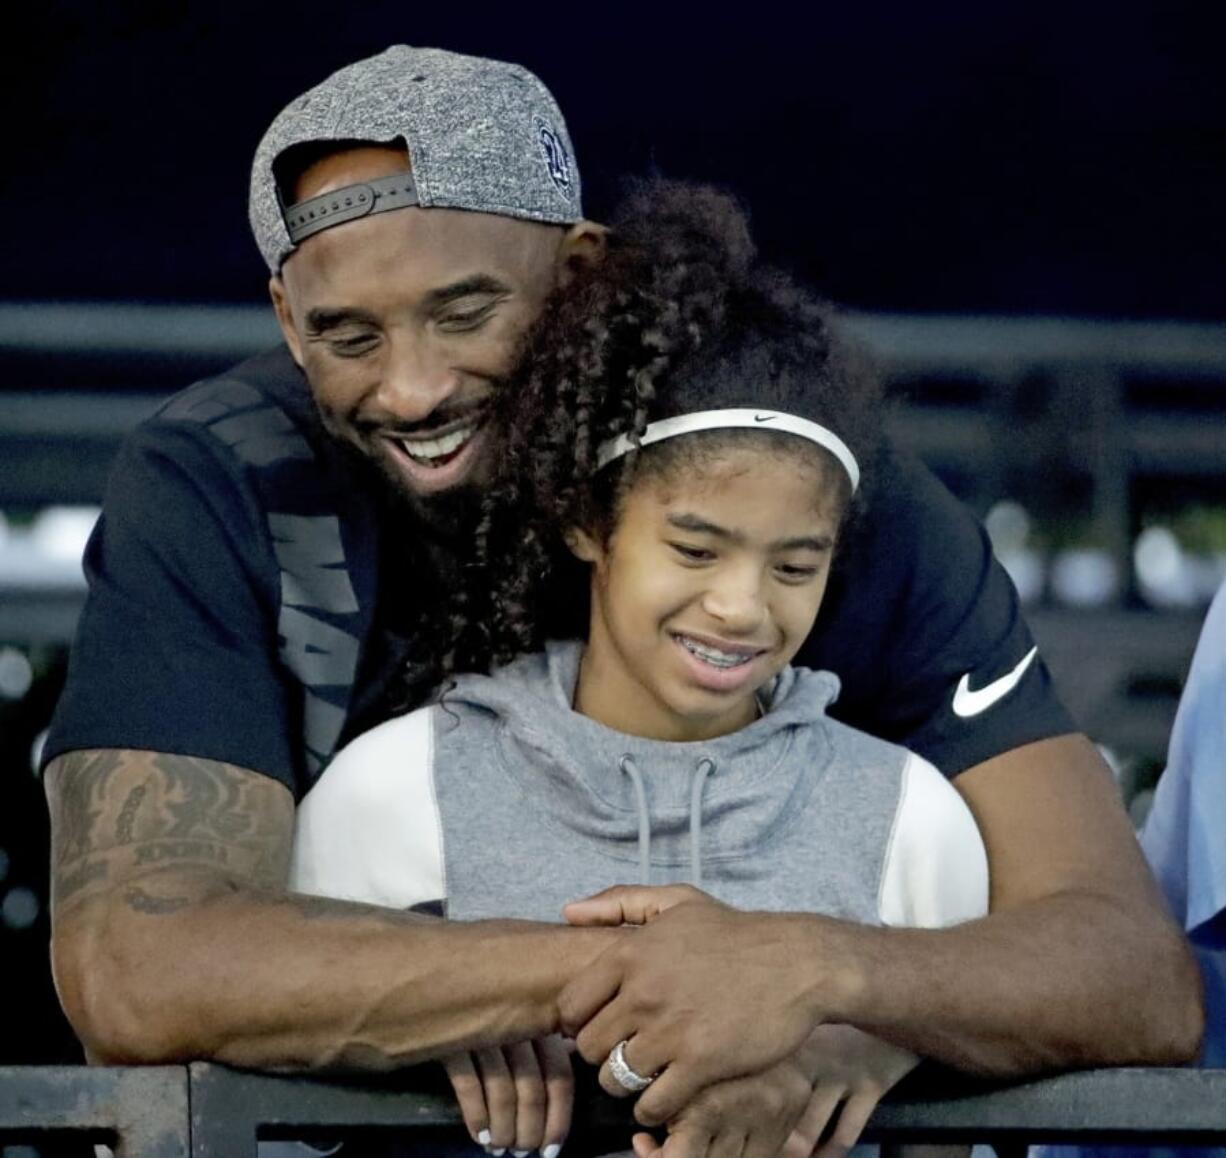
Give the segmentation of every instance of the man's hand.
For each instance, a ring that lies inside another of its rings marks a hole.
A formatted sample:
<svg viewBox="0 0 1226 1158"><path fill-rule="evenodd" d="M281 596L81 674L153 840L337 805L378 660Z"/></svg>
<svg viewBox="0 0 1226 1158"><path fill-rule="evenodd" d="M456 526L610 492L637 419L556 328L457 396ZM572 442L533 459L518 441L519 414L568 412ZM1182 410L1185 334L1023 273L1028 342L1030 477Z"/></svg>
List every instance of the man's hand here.
<svg viewBox="0 0 1226 1158"><path fill-rule="evenodd" d="M563 1028L575 1034L580 1054L592 1064L602 1065L601 1085L618 1097L628 1094L608 1073L606 1058L618 1041L626 1040L625 1061L640 1075L660 1074L636 1105L636 1118L645 1125L658 1125L673 1119L709 1084L767 1070L792 1054L808 1036L814 1021L795 973L799 956L785 917L732 910L694 889L621 886L566 909L566 917L596 924L649 923L602 955L564 989L558 1002Z"/></svg>
<svg viewBox="0 0 1226 1158"><path fill-rule="evenodd" d="M1204 1025L1198 973L1185 941L1165 910L1102 758L1083 736L1066 736L1028 744L963 772L955 782L979 825L988 854L992 896L989 916L944 928L871 927L820 915L738 913L695 899L661 901L646 890L607 894L572 909L581 916L620 911L623 919L654 919L601 956L564 988L560 1004L563 1026L577 1036L583 1057L597 1063L623 1038L627 1063L640 1074L662 1073L638 1104L638 1120L653 1125L674 1116L705 1084L765 1068L791 1053L814 1026L826 1021L848 1024L967 1072L1008 1078L1067 1066L1180 1064L1195 1054Z"/></svg>
<svg viewBox="0 0 1226 1158"><path fill-rule="evenodd" d="M573 1108L574 1082L569 1047L561 1037L552 1036L538 1040L455 1055L444 1062L472 1140L497 1155L508 1149L518 1154L539 1150L545 1158L555 1158L569 1133Z"/></svg>

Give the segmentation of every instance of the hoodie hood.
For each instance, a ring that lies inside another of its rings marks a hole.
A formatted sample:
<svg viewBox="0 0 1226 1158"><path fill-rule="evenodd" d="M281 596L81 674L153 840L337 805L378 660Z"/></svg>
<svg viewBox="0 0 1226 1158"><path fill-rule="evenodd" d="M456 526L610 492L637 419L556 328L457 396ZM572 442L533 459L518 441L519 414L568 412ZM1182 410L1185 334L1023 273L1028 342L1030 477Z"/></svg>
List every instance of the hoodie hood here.
<svg viewBox="0 0 1226 1158"><path fill-rule="evenodd" d="M766 714L743 729L702 742L666 742L619 733L572 709L583 645L574 641L552 641L543 652L522 657L490 676L461 675L445 696L442 710L455 709L461 721L468 712L495 721L497 759L514 785L553 824L603 846L604 854L637 863L640 882L651 883L651 865L674 868L689 861L691 883L702 885L704 866L741 859L780 837L804 809L831 758L832 744L824 726L826 708L837 696L840 684L834 674L787 667L759 694Z"/></svg>

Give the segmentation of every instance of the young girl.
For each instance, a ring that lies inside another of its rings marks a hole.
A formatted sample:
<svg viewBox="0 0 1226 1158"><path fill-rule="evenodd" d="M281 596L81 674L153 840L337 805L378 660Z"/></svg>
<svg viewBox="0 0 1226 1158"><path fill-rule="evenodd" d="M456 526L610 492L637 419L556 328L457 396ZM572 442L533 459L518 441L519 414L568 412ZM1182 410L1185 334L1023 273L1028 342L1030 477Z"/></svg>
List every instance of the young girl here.
<svg viewBox="0 0 1226 1158"><path fill-rule="evenodd" d="M727 199L709 191L657 185L627 204L601 267L568 286L534 335L518 375L497 396L505 452L447 623L424 626L416 683L439 684L436 702L374 728L340 753L299 807L293 879L298 890L392 906L434 908L453 920L510 917L557 922L566 903L618 883L689 884L739 909L818 912L874 924L943 925L982 915L987 907L986 854L968 809L939 772L916 755L831 720L825 710L839 692L835 675L788 666L817 618L837 546L850 532L880 418L874 389L834 339L826 310L783 277L755 263L744 219ZM841 1027L828 1026L825 1050L810 1050L812 1141L834 1109L822 1075ZM916 1060L884 1044L864 1064L897 1080ZM474 1136L494 1146L510 1144L496 1135L470 1098L464 1109ZM846 1123L854 1138L877 1096ZM750 1137L761 1123L729 1122ZM519 1147L555 1140L539 1131Z"/></svg>

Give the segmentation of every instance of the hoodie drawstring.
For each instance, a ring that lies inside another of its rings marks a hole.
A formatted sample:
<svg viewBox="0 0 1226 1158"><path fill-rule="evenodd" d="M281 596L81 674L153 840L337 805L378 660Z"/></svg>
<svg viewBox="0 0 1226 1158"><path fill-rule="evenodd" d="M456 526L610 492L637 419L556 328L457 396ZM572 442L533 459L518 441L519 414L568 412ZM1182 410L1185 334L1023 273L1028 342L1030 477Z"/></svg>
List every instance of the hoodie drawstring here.
<svg viewBox="0 0 1226 1158"><path fill-rule="evenodd" d="M650 820L645 789L642 776L630 755L626 754L619 759L619 769L630 778L634 789L638 808L638 839L640 884L647 886L650 882L650 847L651 839Z"/></svg>
<svg viewBox="0 0 1226 1158"><path fill-rule="evenodd" d="M702 889L701 839L702 831L702 793L708 776L714 773L716 769L715 761L708 757L703 757L696 765L691 783L690 804L690 834L691 884L696 888Z"/></svg>
<svg viewBox="0 0 1226 1158"><path fill-rule="evenodd" d="M716 771L715 760L703 756L696 765L692 777L690 791L690 835L691 883L697 888L702 888L701 842L702 834L702 794L708 777ZM631 779L637 804L638 820L639 884L650 885L650 858L651 836L650 817L645 787L641 773L630 755L625 753L618 761L619 769Z"/></svg>

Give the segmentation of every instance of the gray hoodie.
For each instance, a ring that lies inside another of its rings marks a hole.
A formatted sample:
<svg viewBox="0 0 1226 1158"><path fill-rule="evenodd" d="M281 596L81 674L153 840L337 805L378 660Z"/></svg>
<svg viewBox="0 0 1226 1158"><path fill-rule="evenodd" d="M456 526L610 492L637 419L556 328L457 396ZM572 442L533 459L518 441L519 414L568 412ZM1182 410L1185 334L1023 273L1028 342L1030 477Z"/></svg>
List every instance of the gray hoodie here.
<svg viewBox="0 0 1226 1158"><path fill-rule="evenodd" d="M763 716L737 732L703 742L665 742L624 735L581 715L571 708L583 645L559 641L488 676L464 675L437 705L388 721L342 750L299 806L291 886L300 891L407 908L441 902L448 918L465 920L499 916L558 921L563 903L618 883L694 883L729 904L746 909L816 912L874 924L943 926L984 914L987 908L987 861L977 828L961 797L932 766L908 751L854 730L825 715L838 690L837 676L786 668L762 696Z"/></svg>

